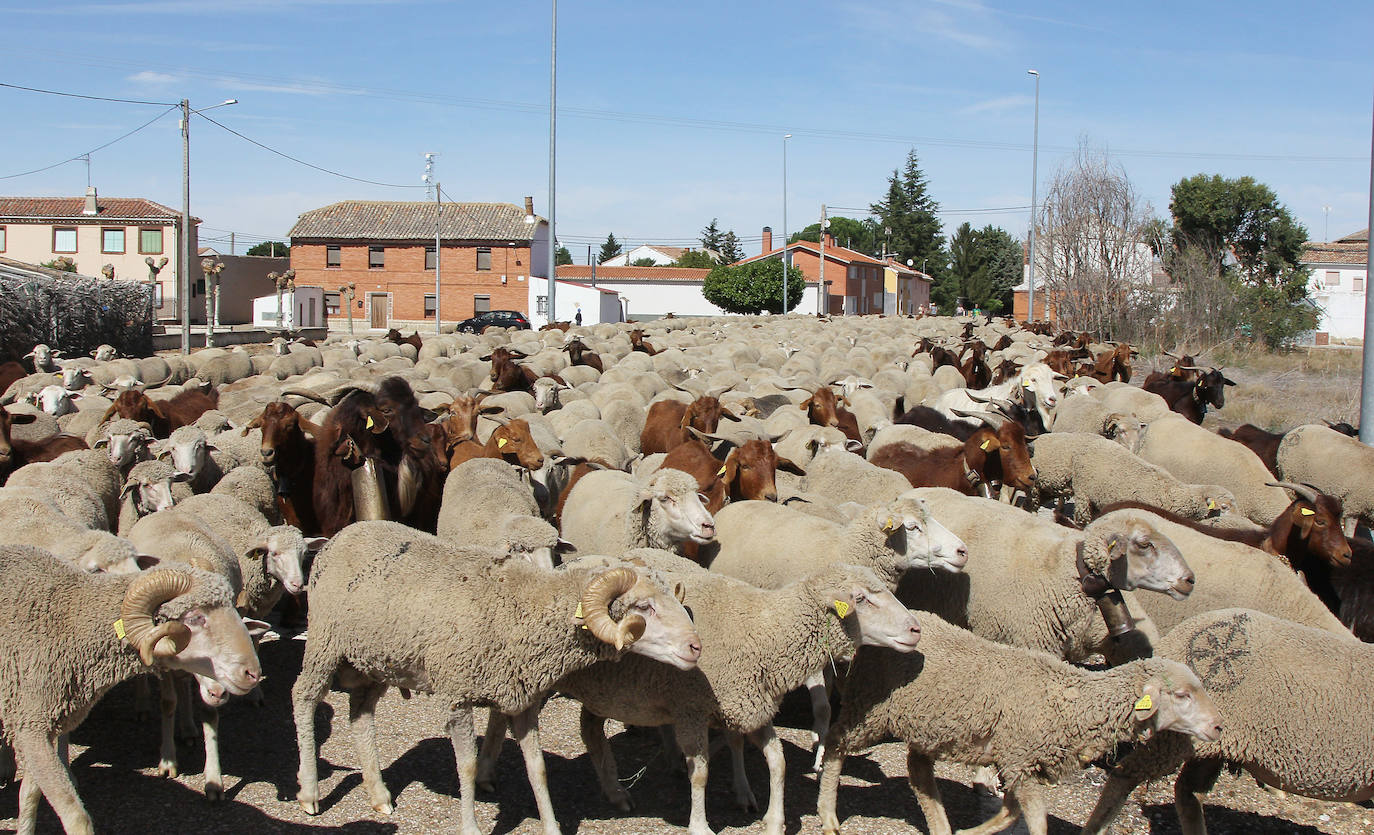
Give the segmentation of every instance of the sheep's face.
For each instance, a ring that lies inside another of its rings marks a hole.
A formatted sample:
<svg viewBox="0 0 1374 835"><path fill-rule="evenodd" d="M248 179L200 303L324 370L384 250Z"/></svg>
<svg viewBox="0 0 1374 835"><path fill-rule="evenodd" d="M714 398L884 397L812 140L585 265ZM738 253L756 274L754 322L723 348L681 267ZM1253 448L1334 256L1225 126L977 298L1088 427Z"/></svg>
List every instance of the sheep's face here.
<svg viewBox="0 0 1374 835"><path fill-rule="evenodd" d="M172 508L176 502L171 489L173 483L187 480L184 475L178 474L171 477L154 480L136 480L126 484L123 494L131 498L138 515L142 516Z"/></svg>
<svg viewBox="0 0 1374 835"><path fill-rule="evenodd" d="M1143 589L1165 593L1177 600L1185 599L1194 588L1195 576L1173 542L1143 519L1127 518L1125 523L1108 535L1107 544L1111 557L1106 577L1113 587L1122 590Z"/></svg>
<svg viewBox="0 0 1374 835"><path fill-rule="evenodd" d="M117 358L118 354L117 350L113 346L106 344L102 344L93 351L92 355L96 361L102 362L106 362Z"/></svg>
<svg viewBox="0 0 1374 835"><path fill-rule="evenodd" d="M629 645L629 651L686 670L694 668L701 654L701 644L690 616L682 603L685 593L681 583L675 583L671 591L643 576L642 571L638 582L629 590L614 600L610 608L612 616L618 620L625 616L636 615L643 619L645 626L642 636Z"/></svg>
<svg viewBox="0 0 1374 835"><path fill-rule="evenodd" d="M640 493L641 505L649 502L651 514L660 520L660 528L672 542L692 541L698 544L707 544L715 539L715 526L713 518L706 508L706 498L696 491L695 478L685 476L691 483L689 490L674 489L661 483L654 483Z"/></svg>
<svg viewBox="0 0 1374 835"><path fill-rule="evenodd" d="M1147 738L1160 731L1174 731L1208 742L1216 742L1220 737L1222 729L1220 713L1210 697L1191 670L1182 664L1169 662L1167 671L1152 676L1144 685L1134 711L1135 720L1144 725L1140 736Z"/></svg>
<svg viewBox="0 0 1374 835"><path fill-rule="evenodd" d="M82 542L87 546L76 560L77 567L88 573L131 574L139 572L140 567L137 561L137 551L130 542L103 531L90 531Z"/></svg>
<svg viewBox="0 0 1374 835"><path fill-rule="evenodd" d="M152 441L152 435L144 429L128 434L112 434L97 442L96 447L103 445L107 446L110 462L124 473L137 462L145 458L148 447Z"/></svg>
<svg viewBox="0 0 1374 835"><path fill-rule="evenodd" d="M55 385L50 385L31 395L30 400L44 412L56 418L77 411L76 407L73 402L73 397L80 397L74 392L69 392L63 386Z"/></svg>
<svg viewBox="0 0 1374 835"><path fill-rule="evenodd" d="M304 589L306 581L304 567L310 555L320 549L328 540L324 538L306 538L293 526L283 525L271 528L263 533L248 554L250 558L263 560L265 573L281 583L286 592L294 596L299 595Z"/></svg>
<svg viewBox="0 0 1374 835"><path fill-rule="evenodd" d="M847 571L847 582L828 591L829 605L844 625L848 634L860 645L885 647L900 652L915 651L922 631L915 615L906 608L876 575L866 569L859 572Z"/></svg>
<svg viewBox="0 0 1374 835"><path fill-rule="evenodd" d="M232 607L191 608L178 619L191 631L190 641L184 650L162 662L165 666L194 674L201 684L202 695L212 705L222 703L226 694L245 695L262 680L261 670L249 630L263 631L269 626L261 621L243 620Z"/></svg>
<svg viewBox="0 0 1374 835"><path fill-rule="evenodd" d="M1106 438L1112 439L1134 453L1139 451L1145 436L1146 424L1134 417L1119 413L1115 413L1109 417L1104 426L1104 434Z"/></svg>
<svg viewBox="0 0 1374 835"><path fill-rule="evenodd" d="M187 438L175 438L169 440L166 447L158 457L163 460L169 459L174 471L186 475L191 479L198 477L204 467L209 443L202 432Z"/></svg>
<svg viewBox="0 0 1374 835"><path fill-rule="evenodd" d="M925 501L918 499L902 499L888 506L884 515L879 515L879 523L883 531L889 535L889 546L906 557L908 568L938 568L952 572L959 572L967 562L967 547L960 538L933 518Z"/></svg>

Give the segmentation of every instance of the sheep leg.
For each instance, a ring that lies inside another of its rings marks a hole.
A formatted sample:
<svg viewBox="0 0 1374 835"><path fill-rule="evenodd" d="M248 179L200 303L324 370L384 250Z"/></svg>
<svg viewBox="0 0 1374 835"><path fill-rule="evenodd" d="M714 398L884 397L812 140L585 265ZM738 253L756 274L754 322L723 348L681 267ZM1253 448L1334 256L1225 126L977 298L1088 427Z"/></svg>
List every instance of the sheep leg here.
<svg viewBox="0 0 1374 835"><path fill-rule="evenodd" d="M460 785L460 807L461 835L481 835L476 825L475 800L477 769L477 755L472 708L468 705L454 705L447 727L455 754Z"/></svg>
<svg viewBox="0 0 1374 835"><path fill-rule="evenodd" d="M14 750L11 746L0 741L0 787L13 782L17 774L17 767Z"/></svg>
<svg viewBox="0 0 1374 835"><path fill-rule="evenodd" d="M355 747L360 763L364 783L373 809L383 814L391 814L394 810L391 796L382 778L375 740L375 706L387 689L385 684L371 683L349 691L349 719L353 734Z"/></svg>
<svg viewBox="0 0 1374 835"><path fill-rule="evenodd" d="M750 733L749 738L763 753L768 767L770 783L769 805L764 817L765 835L784 835L784 811L785 759L781 742L771 722Z"/></svg>
<svg viewBox="0 0 1374 835"><path fill-rule="evenodd" d="M686 769L684 755L677 741L674 725L663 725L658 727L663 752L668 762L669 772L674 775L685 775Z"/></svg>
<svg viewBox="0 0 1374 835"><path fill-rule="evenodd" d="M691 808L688 829L689 835L714 835L707 824L705 808L705 799L708 776L708 740L706 725L692 726L680 723L675 726L677 740L684 753L690 787Z"/></svg>
<svg viewBox="0 0 1374 835"><path fill-rule="evenodd" d="M605 732L605 718L595 715L583 707L580 713L580 730L583 743L595 770L604 796L619 811L629 813L633 808L633 802L628 792L619 782L616 759L607 742Z"/></svg>
<svg viewBox="0 0 1374 835"><path fill-rule="evenodd" d="M926 820L926 828L930 835L951 835L951 829L935 777L933 760L909 747L907 759L908 779Z"/></svg>
<svg viewBox="0 0 1374 835"><path fill-rule="evenodd" d="M140 675L135 678L134 687L134 695L135 717L140 722L148 721L153 717L151 686L151 675Z"/></svg>
<svg viewBox="0 0 1374 835"><path fill-rule="evenodd" d="M1004 794L1001 807L998 812L986 821L973 828L958 831L955 835L993 835L1004 830L1014 824L1021 814L1020 806L1014 791L1009 791Z"/></svg>
<svg viewBox="0 0 1374 835"><path fill-rule="evenodd" d="M844 757L844 753L832 746L826 750L824 761L819 780L818 801L817 813L823 828L824 835L838 835L840 828L836 810L838 785L840 781ZM933 831L930 835L938 835Z"/></svg>
<svg viewBox="0 0 1374 835"><path fill-rule="evenodd" d="M539 736L538 717L543 705L542 700L512 717L512 730L524 757L528 779L535 796L536 804L544 829L544 835L561 835L553 809L548 787L546 769Z"/></svg>
<svg viewBox="0 0 1374 835"><path fill-rule="evenodd" d="M1138 781L1115 775L1109 775L1098 801L1084 825L1082 831L1082 835L1100 835L1107 831L1125 803L1138 784Z"/></svg>
<svg viewBox="0 0 1374 835"><path fill-rule="evenodd" d="M223 797L223 783L220 765L218 738L219 716L218 708L202 704L202 726L205 754L204 777L204 793L208 801L220 801Z"/></svg>
<svg viewBox="0 0 1374 835"><path fill-rule="evenodd" d="M732 775L732 786L735 794L736 804L740 809L748 811L758 811L759 807L756 799L749 784L745 768L743 749L743 737L735 732L727 731L724 736L731 753Z"/></svg>
<svg viewBox="0 0 1374 835"><path fill-rule="evenodd" d="M178 704L177 686L171 673L165 672L158 675L161 722L161 744L158 776L174 777L178 776L175 726Z"/></svg>
<svg viewBox="0 0 1374 835"><path fill-rule="evenodd" d="M197 737L194 713L194 707L198 700L198 690L195 679L190 676L177 676L173 675L172 682L181 688L181 692L177 694L179 709L177 713L177 740L184 744L192 744L197 741Z"/></svg>
<svg viewBox="0 0 1374 835"><path fill-rule="evenodd" d="M1023 780L1013 794L1016 803L1020 808L1029 835L1048 835L1047 820L1047 806L1041 787L1037 784L1028 780Z"/></svg>
<svg viewBox="0 0 1374 835"><path fill-rule="evenodd" d="M825 740L831 720L831 708L829 694L829 685L825 671L810 674L803 683L807 687L810 698L813 716L813 742L814 758L812 770L819 771L824 758Z"/></svg>
<svg viewBox="0 0 1374 835"><path fill-rule="evenodd" d="M1222 768L1222 760L1193 760L1186 763L1180 771L1175 783L1175 805L1180 824L1180 828L1184 835L1206 835L1205 816L1202 801L1203 797L1213 788Z"/></svg>
<svg viewBox="0 0 1374 835"><path fill-rule="evenodd" d="M308 642L302 671L292 689L293 715L297 733L299 759L297 800L308 814L316 815L320 813L319 803L317 749L314 722L316 708L327 692L336 663L326 666L319 663L319 659L310 653L311 646Z"/></svg>
<svg viewBox="0 0 1374 835"><path fill-rule="evenodd" d="M58 815L67 835L94 835L93 824L81 801L66 767L58 753L55 737L41 731L28 731L16 736L16 746L23 752L25 771L20 790L20 807L17 831L20 835L34 835L39 803L44 796Z"/></svg>
<svg viewBox="0 0 1374 835"><path fill-rule="evenodd" d="M495 792L495 776L496 766L506 736L509 723L507 717L495 708L489 710L487 727L482 742L477 764L477 787L483 792Z"/></svg>

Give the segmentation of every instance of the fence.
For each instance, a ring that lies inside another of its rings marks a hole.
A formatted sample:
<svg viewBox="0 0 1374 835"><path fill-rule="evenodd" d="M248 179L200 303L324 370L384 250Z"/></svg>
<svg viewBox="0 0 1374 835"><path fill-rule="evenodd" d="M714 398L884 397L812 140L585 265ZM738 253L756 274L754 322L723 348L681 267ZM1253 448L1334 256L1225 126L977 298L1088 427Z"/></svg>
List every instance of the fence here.
<svg viewBox="0 0 1374 835"><path fill-rule="evenodd" d="M17 359L30 351L35 344L43 343L70 356L84 356L101 344L111 344L124 356L149 356L152 352L151 290L149 284L123 281L98 280L81 276L57 277L27 271L0 271L0 360Z"/></svg>

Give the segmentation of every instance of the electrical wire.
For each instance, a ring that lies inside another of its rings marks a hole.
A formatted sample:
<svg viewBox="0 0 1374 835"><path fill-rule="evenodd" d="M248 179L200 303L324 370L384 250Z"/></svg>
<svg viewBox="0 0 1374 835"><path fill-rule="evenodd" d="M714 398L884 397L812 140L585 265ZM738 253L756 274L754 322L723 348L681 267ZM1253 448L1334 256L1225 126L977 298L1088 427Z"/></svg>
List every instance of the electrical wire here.
<svg viewBox="0 0 1374 835"><path fill-rule="evenodd" d="M357 182L384 187L413 189L426 187L423 185L397 184L378 181L353 176L336 171L311 163L268 146L241 133L200 112L194 114L227 132L261 149L306 167L334 176Z"/></svg>
<svg viewBox="0 0 1374 835"><path fill-rule="evenodd" d="M37 93L90 100L153 106L178 107L179 103L162 102L105 97L57 91L0 82L0 87L8 88Z"/></svg>
<svg viewBox="0 0 1374 835"><path fill-rule="evenodd" d="M50 165L28 171L8 175L0 176L0 180L12 179L46 171L68 163L80 160L96 152L109 147L145 129L161 119L173 110L180 106L171 104L168 108L147 122L132 130L91 150Z"/></svg>

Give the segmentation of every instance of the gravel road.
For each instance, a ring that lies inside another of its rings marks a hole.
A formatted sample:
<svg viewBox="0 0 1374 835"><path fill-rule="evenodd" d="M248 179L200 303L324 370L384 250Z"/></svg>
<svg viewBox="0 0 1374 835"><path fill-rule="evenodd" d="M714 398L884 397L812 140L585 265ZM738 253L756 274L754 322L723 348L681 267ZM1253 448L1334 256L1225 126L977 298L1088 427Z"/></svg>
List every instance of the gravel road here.
<svg viewBox="0 0 1374 835"><path fill-rule="evenodd" d="M378 742L386 781L395 798L396 813L383 817L368 807L347 725L346 696L333 692L317 714L321 752L321 816L307 816L294 801L297 755L289 692L304 644L299 640L267 641L260 650L267 679L264 708L235 702L221 713L221 743L226 799L210 805L201 794L203 758L199 744L179 748L183 776L173 780L156 776L158 723L134 719L131 686L116 688L72 738L73 769L81 795L100 833L151 833L429 833L457 831L457 784L452 751L444 731L448 705L441 698L416 695L407 701L391 690L378 707ZM563 832L592 835L683 831L688 809L686 779L669 771L654 732L624 731L617 723L607 723L623 780L634 782L635 812L623 817L603 801L579 739L577 704L555 697L542 714L541 728L553 800ZM1267 833L1368 833L1374 831L1374 810L1364 806L1277 797L1257 788L1251 778L1224 775L1206 809L1212 835ZM891 742L847 761L838 804L845 832L860 835L919 831L924 821L905 779L905 751ZM788 766L786 814L788 833L818 833L815 776L807 773L809 709L803 699L789 699L778 719ZM542 835L518 748L508 739L499 764L497 796L478 796L478 822L485 832ZM1096 799L1104 773L1092 768L1063 783L1052 794L1050 833L1076 833ZM710 826L722 833L761 832L760 814L734 810L727 755L723 751L713 759L707 800ZM971 788L973 770L942 765L937 772L954 827L971 827L994 812L998 802ZM1119 833L1177 833L1170 782L1151 784L1139 804L1131 802L1116 829ZM17 785L0 788L0 828L14 829L18 800ZM761 755L751 749L746 757L755 794L766 804L767 776ZM45 803L40 816L39 832L61 833L60 824Z"/></svg>

